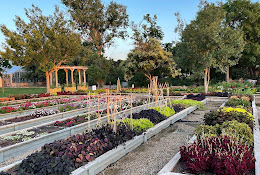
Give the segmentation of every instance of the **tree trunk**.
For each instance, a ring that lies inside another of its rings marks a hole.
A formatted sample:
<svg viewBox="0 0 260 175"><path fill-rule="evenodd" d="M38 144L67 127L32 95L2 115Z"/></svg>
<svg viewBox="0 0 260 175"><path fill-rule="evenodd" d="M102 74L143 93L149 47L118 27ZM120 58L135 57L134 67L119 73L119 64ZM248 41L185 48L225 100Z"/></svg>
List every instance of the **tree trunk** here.
<svg viewBox="0 0 260 175"><path fill-rule="evenodd" d="M230 83L229 82L229 66L227 66L226 78L226 82Z"/></svg>
<svg viewBox="0 0 260 175"><path fill-rule="evenodd" d="M204 79L204 84L205 94L209 93L208 92L208 88L210 76L210 68L206 68L205 70Z"/></svg>
<svg viewBox="0 0 260 175"><path fill-rule="evenodd" d="M47 93L50 93L50 86L49 73L48 72L44 72L46 73L46 85Z"/></svg>

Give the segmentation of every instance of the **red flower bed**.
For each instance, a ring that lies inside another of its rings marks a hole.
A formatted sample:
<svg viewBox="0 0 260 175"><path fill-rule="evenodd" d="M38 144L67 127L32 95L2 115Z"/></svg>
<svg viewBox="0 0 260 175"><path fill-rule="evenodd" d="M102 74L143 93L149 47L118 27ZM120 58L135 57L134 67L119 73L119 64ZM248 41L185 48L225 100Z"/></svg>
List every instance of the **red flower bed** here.
<svg viewBox="0 0 260 175"><path fill-rule="evenodd" d="M221 136L217 137L203 137L196 140L193 144L186 146L182 146L180 149L181 157L185 162L187 169L193 173L211 172L215 174L224 175L231 175L248 174L248 171L253 170L255 166L255 159L253 155L253 151L252 148L247 146L242 143L237 141L233 138L226 136Z"/></svg>

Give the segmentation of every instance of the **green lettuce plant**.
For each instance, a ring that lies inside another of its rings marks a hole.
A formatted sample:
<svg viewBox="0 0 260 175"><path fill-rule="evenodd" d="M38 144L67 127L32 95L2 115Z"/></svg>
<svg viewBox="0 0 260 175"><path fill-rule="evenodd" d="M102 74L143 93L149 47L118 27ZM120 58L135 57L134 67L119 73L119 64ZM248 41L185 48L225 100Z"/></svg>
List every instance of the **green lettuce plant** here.
<svg viewBox="0 0 260 175"><path fill-rule="evenodd" d="M140 118L142 119L132 119L133 124L133 128L134 130L139 132L144 131L145 131L150 128L154 127L154 125L149 119L145 118ZM131 119L129 118L124 119L123 121L126 125L130 126L131 122Z"/></svg>
<svg viewBox="0 0 260 175"><path fill-rule="evenodd" d="M175 114L175 113L174 109L172 109L167 106L164 107L160 107L152 108L159 112L163 115L166 115L164 116L169 117Z"/></svg>
<svg viewBox="0 0 260 175"><path fill-rule="evenodd" d="M189 99L183 99L181 100L174 100L169 103L172 104L182 104L188 106L196 106L197 104L198 108L198 109L202 110L206 109L205 108L204 104L200 101L193 100Z"/></svg>

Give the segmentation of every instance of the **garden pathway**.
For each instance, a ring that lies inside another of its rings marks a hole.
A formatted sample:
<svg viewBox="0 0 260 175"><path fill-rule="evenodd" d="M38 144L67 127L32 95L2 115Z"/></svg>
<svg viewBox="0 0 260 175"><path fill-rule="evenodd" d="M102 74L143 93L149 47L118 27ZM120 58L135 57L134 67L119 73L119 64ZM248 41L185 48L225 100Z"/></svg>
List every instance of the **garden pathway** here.
<svg viewBox="0 0 260 175"><path fill-rule="evenodd" d="M153 175L157 174L172 157L179 151L179 147L183 145L192 137L194 133L194 129L199 125L203 123L203 118L204 114L212 110L216 110L223 102L207 102L205 111L195 111L180 121L169 127L151 139L146 143L142 145L127 155L122 158L118 161L105 169L98 175Z"/></svg>

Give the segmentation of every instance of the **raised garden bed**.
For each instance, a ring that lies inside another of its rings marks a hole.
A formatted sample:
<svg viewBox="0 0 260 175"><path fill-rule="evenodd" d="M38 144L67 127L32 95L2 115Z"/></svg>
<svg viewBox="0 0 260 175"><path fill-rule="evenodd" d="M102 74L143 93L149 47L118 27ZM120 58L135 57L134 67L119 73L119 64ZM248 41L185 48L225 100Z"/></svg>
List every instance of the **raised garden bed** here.
<svg viewBox="0 0 260 175"><path fill-rule="evenodd" d="M259 131L259 127L257 117L258 119L257 110L255 106L255 101L253 101L252 104L254 120L255 124L253 130L253 137L252 134L252 129L251 132L251 137L253 138L254 152L254 156L256 160L254 164L255 168L253 171L249 171L248 174L260 174L260 142L259 137L260 139ZM182 171L186 169L185 163L181 160L181 155L179 151L164 167L158 174L159 175L174 175L181 174L186 173ZM203 168L203 166L207 167L209 166L205 164L207 163L202 163L203 165L199 165L203 160L199 161L196 162L198 162L196 166L198 166L198 168ZM232 173L234 174L243 174L244 169L239 170L241 171L236 171ZM196 138L196 136L195 136L189 141L190 145L191 145ZM240 128L244 127L248 127L249 129L249 125L245 126L247 124L240 124L241 126ZM244 147L241 140L240 139L239 145L236 146L239 146ZM245 136L244 141L249 138L249 136ZM250 155L245 156L247 157L249 161ZM212 174L206 172L201 174ZM227 122L230 123L230 124L236 122L234 121L231 122ZM248 139L247 144L250 145L250 143ZM215 171L220 171L216 169ZM225 125L226 124L222 125L224 127ZM222 135L221 137L224 139ZM191 173L185 172L189 174ZM234 149L236 148L231 147ZM221 105L224 106L224 105L225 104ZM250 165L251 164L247 165L250 166ZM234 126L236 125L231 125ZM223 161L225 160L224 158Z"/></svg>
<svg viewBox="0 0 260 175"><path fill-rule="evenodd" d="M111 150L95 159L95 160L82 167L79 168L71 173L72 174L96 174L102 170L110 164L114 162L125 155L125 154L139 146L141 144L145 142L149 138L158 133L163 129L167 127L171 124L185 116L190 113L196 109L196 107L192 106L170 117L156 125L153 128L149 129L141 135L137 136L133 139L124 143L124 144L112 150ZM149 108L152 107L150 103L148 107L148 105L144 105L141 107L145 106ZM204 100L203 103L206 103L206 100ZM137 113L137 110L132 111ZM125 115L129 115L129 112L128 114ZM1 169L4 170L4 168Z"/></svg>
<svg viewBox="0 0 260 175"><path fill-rule="evenodd" d="M38 137L13 145L5 147L1 149L0 150L0 163L9 159L17 156L23 154L23 153L40 147L47 143L53 142L55 140L66 138L75 134L77 134L85 132L88 127L88 122L85 122L85 123L59 130L55 132ZM137 112L144 109L147 109L154 106L156 102L148 104L147 104L135 107L131 110L134 112ZM122 117L130 114L130 109L122 111L116 114L116 116L118 119ZM94 128L98 122L98 118L90 121L90 128ZM102 123L106 123L107 121L107 117L105 116L100 118ZM34 128L29 128L32 129Z"/></svg>

